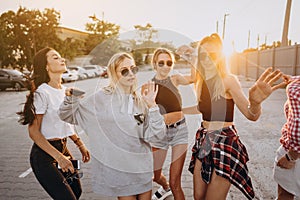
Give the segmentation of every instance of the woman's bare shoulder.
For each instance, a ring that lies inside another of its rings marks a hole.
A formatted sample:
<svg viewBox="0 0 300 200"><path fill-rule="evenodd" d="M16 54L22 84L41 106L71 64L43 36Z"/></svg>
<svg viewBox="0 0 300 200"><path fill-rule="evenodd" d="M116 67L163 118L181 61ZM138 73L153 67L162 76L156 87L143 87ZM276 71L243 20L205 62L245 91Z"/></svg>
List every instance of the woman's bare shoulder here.
<svg viewBox="0 0 300 200"><path fill-rule="evenodd" d="M237 76L236 76L232 74L228 74L223 80L226 87L230 87L235 86L240 84L239 80L238 80Z"/></svg>

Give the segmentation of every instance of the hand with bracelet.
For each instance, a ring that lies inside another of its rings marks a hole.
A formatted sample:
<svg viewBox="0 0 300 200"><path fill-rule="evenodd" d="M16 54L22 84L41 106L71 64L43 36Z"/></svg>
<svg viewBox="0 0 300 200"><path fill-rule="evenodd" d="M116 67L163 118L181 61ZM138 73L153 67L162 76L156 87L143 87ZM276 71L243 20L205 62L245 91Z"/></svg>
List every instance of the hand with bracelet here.
<svg viewBox="0 0 300 200"><path fill-rule="evenodd" d="M278 167L286 169L292 169L295 165L295 160L297 160L297 159L291 156L289 152L288 152L278 160L277 165Z"/></svg>
<svg viewBox="0 0 300 200"><path fill-rule="evenodd" d="M70 137L79 149L82 155L82 161L85 163L89 161L90 159L90 153L87 148L86 148L84 144L81 140L80 137L79 137L75 134L76 136L73 135L71 136Z"/></svg>

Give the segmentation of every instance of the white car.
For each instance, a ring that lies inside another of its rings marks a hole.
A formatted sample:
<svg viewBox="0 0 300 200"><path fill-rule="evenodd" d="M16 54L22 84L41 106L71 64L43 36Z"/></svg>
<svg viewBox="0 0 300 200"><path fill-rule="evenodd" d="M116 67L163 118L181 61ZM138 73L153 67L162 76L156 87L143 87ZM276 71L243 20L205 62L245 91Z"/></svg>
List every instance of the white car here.
<svg viewBox="0 0 300 200"><path fill-rule="evenodd" d="M73 70L68 70L62 74L62 81L63 83L68 82L74 81L78 80L79 77L77 72Z"/></svg>
<svg viewBox="0 0 300 200"><path fill-rule="evenodd" d="M83 80L81 79L85 79L89 77L87 70L86 70L83 68L79 66L68 66L67 68L72 71L77 71L78 75L78 79Z"/></svg>
<svg viewBox="0 0 300 200"><path fill-rule="evenodd" d="M101 67L97 65L86 65L82 68L86 69L86 70L91 72L94 73L94 77L99 77L102 72L101 69Z"/></svg>

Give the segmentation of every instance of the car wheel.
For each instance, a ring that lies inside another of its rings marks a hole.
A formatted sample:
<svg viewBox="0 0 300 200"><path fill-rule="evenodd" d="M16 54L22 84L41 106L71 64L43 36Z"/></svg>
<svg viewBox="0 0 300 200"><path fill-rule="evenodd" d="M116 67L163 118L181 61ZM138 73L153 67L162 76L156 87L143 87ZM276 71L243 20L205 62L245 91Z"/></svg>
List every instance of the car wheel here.
<svg viewBox="0 0 300 200"><path fill-rule="evenodd" d="M22 88L21 84L19 83L15 83L14 88L16 91L20 91Z"/></svg>
<svg viewBox="0 0 300 200"><path fill-rule="evenodd" d="M5 88L0 88L1 91L5 91L7 89Z"/></svg>

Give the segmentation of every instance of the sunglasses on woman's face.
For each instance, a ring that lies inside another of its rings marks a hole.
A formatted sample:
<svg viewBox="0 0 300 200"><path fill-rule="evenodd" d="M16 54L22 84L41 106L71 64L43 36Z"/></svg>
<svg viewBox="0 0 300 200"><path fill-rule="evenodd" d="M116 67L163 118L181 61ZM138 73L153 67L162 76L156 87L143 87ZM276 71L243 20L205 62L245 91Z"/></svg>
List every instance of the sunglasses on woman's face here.
<svg viewBox="0 0 300 200"><path fill-rule="evenodd" d="M134 74L136 74L138 71L138 67L132 67L129 69L130 68L125 68L120 71L121 75L125 77L129 75L130 71Z"/></svg>
<svg viewBox="0 0 300 200"><path fill-rule="evenodd" d="M158 66L161 67L165 66L165 65L169 67L171 67L173 64L174 63L170 60L167 61L161 60L157 62Z"/></svg>
<svg viewBox="0 0 300 200"><path fill-rule="evenodd" d="M218 53L214 52L204 52L200 53L200 60L204 60L208 57L212 60L217 60L218 57Z"/></svg>

